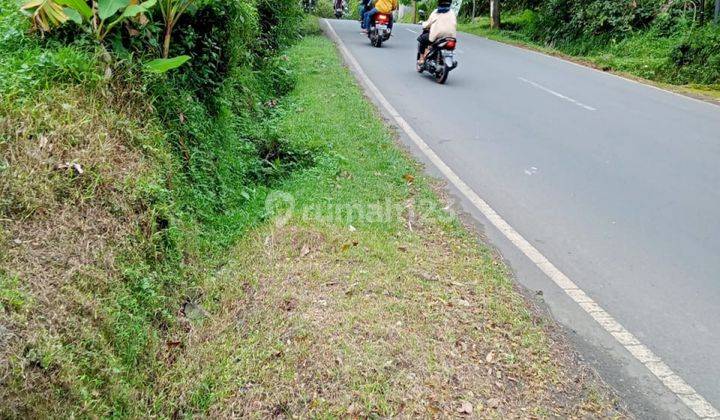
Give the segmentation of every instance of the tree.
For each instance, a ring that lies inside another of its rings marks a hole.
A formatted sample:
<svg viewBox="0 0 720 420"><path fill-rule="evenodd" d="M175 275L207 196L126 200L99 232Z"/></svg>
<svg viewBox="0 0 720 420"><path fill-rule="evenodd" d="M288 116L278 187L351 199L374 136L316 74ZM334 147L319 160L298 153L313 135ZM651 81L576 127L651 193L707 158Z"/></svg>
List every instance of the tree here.
<svg viewBox="0 0 720 420"><path fill-rule="evenodd" d="M720 24L720 0L716 0L715 3L714 21L715 21L716 24Z"/></svg>
<svg viewBox="0 0 720 420"><path fill-rule="evenodd" d="M178 21L185 11L193 4L194 0L160 0L160 8L163 19L165 23L165 28L163 37L162 56L164 58L168 58L171 39L173 30Z"/></svg>
<svg viewBox="0 0 720 420"><path fill-rule="evenodd" d="M500 4L499 0L490 0L490 16L491 20L490 25L492 29L500 29L501 24L500 13Z"/></svg>

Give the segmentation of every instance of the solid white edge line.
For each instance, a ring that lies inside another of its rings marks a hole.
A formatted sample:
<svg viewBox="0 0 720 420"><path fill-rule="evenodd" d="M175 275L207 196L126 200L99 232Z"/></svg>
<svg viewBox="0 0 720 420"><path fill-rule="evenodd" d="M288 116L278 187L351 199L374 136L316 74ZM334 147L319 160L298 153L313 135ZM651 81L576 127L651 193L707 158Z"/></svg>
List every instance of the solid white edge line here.
<svg viewBox="0 0 720 420"><path fill-rule="evenodd" d="M612 335L633 357L641 363L690 409L700 418L720 418L720 412L698 393L647 347L643 344L591 298L584 293L580 288L545 257L510 225L457 175L427 144L389 102L366 74L359 63L346 47L328 20L323 19L331 37L345 58L354 69L356 74L399 126L420 150L455 187L512 243L606 331Z"/></svg>

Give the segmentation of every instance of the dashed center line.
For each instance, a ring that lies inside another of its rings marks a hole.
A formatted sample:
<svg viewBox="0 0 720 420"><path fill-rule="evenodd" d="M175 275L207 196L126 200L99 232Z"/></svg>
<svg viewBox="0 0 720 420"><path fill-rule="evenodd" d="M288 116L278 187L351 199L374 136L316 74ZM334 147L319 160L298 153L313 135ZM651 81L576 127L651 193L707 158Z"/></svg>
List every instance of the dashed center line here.
<svg viewBox="0 0 720 420"><path fill-rule="evenodd" d="M592 111L596 111L597 109L582 103L574 99L557 92L530 80L526 79L522 77L518 77L518 79L550 94L557 97L572 103L587 110Z"/></svg>
<svg viewBox="0 0 720 420"><path fill-rule="evenodd" d="M406 30L415 34L418 34L418 32L413 30L409 28L405 28Z"/></svg>

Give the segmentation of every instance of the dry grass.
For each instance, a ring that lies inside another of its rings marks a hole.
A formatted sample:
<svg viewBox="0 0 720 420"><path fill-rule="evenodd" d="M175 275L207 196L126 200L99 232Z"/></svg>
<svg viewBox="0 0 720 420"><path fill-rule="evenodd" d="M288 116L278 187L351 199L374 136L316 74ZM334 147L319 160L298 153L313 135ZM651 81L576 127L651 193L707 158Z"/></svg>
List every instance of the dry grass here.
<svg viewBox="0 0 720 420"><path fill-rule="evenodd" d="M341 157L321 160L316 167L281 185L297 199L295 217L283 228L264 227L252 232L229 253L230 264L198 284L190 304L178 315L186 329L168 339L162 357L169 369L157 378L153 411L160 416L266 417L435 417L468 416L485 418L590 417L623 417L611 393L590 370L581 364L551 322L538 315L514 288L505 266L454 220L448 220L419 167L396 147L387 128L381 124L346 70L342 68L332 44L324 38L308 37L288 54L301 70L296 89L282 106L299 112L287 112L279 126L290 141L314 141L331 146L328 155ZM351 207L369 208L385 202L400 210L384 220L339 217L333 210ZM337 217L304 220L303 208L319 206Z"/></svg>
<svg viewBox="0 0 720 420"><path fill-rule="evenodd" d="M110 346L98 333L98 327L103 324L103 302L99 298L110 282L117 281L116 253L120 245L142 225L143 209L135 208L134 198L128 193L151 169L146 156L133 144L139 131L127 117L105 108L103 99L78 87L45 91L34 103L17 108L4 104L0 128L0 157L5 169L0 174L0 229L2 233L0 282L4 293L20 296L19 302L11 306L0 300L0 325L6 338L4 346L0 346L0 415L27 415L34 412L51 413L69 401L81 413L84 388L82 368L73 349L86 347L84 351L103 353Z"/></svg>
<svg viewBox="0 0 720 420"><path fill-rule="evenodd" d="M294 195L299 207L317 205L334 209L388 202L402 211L385 220L357 224L350 230L346 221L301 221L298 217L282 228L262 227L251 232L225 256L231 262L217 273L210 265L217 260L185 245L170 256L156 250L156 218L148 190L166 188L168 172L167 144L153 126L136 127L143 104L123 104L73 88L45 91L35 103L18 107L0 102L0 335L0 417L169 417L192 416L233 417L418 417L588 417L621 416L605 386L579 362L550 322L537 315L514 289L504 265L455 222L438 219L438 203L418 167L393 145L389 131L376 117L326 39L309 36L290 52L300 73L296 91L278 109L278 128L290 142L315 142L326 147L314 167L287 179L281 186ZM430 200L430 212L420 205Z"/></svg>
<svg viewBox="0 0 720 420"><path fill-rule="evenodd" d="M335 226L289 226L274 232L260 231L235 249L236 261L206 286L202 302L213 315L192 325L184 350L163 380L167 398L177 403L175 416L209 411L215 416L272 417L399 416L403 417L469 415L462 410L470 404L473 416L510 418L616 416L611 399L592 372L578 364L573 354L542 319L531 313L508 281L502 265L468 236L453 234L432 224L423 226L422 233L406 231L393 236L373 231L349 232Z"/></svg>

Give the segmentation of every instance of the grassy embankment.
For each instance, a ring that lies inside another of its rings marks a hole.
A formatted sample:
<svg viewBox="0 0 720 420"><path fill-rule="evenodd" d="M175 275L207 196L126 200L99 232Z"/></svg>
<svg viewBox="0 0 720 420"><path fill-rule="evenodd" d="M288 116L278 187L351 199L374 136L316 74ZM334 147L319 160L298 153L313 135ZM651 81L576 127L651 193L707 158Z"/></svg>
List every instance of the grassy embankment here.
<svg viewBox="0 0 720 420"><path fill-rule="evenodd" d="M395 147L391 136L341 65L329 41L316 36L307 38L286 57L266 48L267 56L248 56L258 37L282 50L294 36L289 12L266 1L256 4L209 4L179 27L175 53L192 53L191 67L166 77L144 76L120 46L109 64L92 39L73 29L42 39L27 32L27 23L11 1L0 0L0 393L0 417L127 417L254 413L333 414L456 413L459 407L489 414L598 415L613 413L606 392L584 369L577 369L571 355L514 291L502 266L454 221L447 219L418 167ZM272 188L285 191L295 198L296 214L282 229L266 225L265 197Z"/></svg>
<svg viewBox="0 0 720 420"><path fill-rule="evenodd" d="M177 351L173 365L160 379L164 402L184 401L189 412L219 415L379 416L400 415L472 415L484 417L571 416L617 416L606 390L578 363L543 318L533 312L512 285L505 267L452 217L447 215L420 168L397 147L390 132L375 114L327 39L318 36L306 38L289 52L290 60L299 72L296 89L280 105L279 131L288 142L310 144L323 152L312 169L296 173L279 187L287 197L294 197L290 219L252 230L230 253L232 261L198 287L199 304L208 313L188 326L190 332Z"/></svg>
<svg viewBox="0 0 720 420"><path fill-rule="evenodd" d="M70 22L43 35L30 31L30 22L14 0L0 0L0 418L169 416L183 405L160 400L157 379L172 362L172 344L187 333L185 304L195 299L198 283L228 260L222 253L250 227L262 222L264 197L270 185L282 181L290 172L312 165L312 151L293 149L275 135L274 103L292 88L293 76L280 52L297 39L301 15L297 3L271 0L252 2L205 2L179 21L171 47L172 55L192 54L192 60L181 68L162 75L147 74L142 63L157 57L156 39L159 10L153 22L141 21L116 26L117 39L103 44L92 34L92 25L78 26Z"/></svg>
<svg viewBox="0 0 720 420"><path fill-rule="evenodd" d="M534 16L531 11L503 14L503 26L501 30L492 30L488 17L480 17L471 22L459 23L459 30L498 41L529 48L548 54L558 56L602 70L615 72L627 77L646 80L665 88L693 95L700 95L716 100L720 99L720 84L704 83L698 81L708 77L714 67L683 69L672 61L672 56L680 44L694 37L701 37L712 32L712 25L700 31L694 31L690 28L665 31L657 26L635 32L626 37L614 42L605 41L594 43L587 40L575 42L568 42L562 45L552 46L536 40L531 36Z"/></svg>

